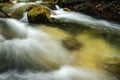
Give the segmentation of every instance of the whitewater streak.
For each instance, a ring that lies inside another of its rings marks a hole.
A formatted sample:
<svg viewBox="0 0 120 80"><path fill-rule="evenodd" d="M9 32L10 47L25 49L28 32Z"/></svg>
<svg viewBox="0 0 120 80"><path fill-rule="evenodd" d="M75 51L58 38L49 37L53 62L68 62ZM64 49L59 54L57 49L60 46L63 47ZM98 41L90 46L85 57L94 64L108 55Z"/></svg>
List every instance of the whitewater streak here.
<svg viewBox="0 0 120 80"><path fill-rule="evenodd" d="M109 31L109 30L118 32L119 34L120 29L120 25L118 24L111 23L107 21L103 20L96 19L84 14L80 13L79 13L72 11L71 12L65 11L62 9L57 9L59 10L54 10L52 11L56 13L54 14L52 14L51 17L65 22L69 22L78 24L83 25L96 29L104 30Z"/></svg>

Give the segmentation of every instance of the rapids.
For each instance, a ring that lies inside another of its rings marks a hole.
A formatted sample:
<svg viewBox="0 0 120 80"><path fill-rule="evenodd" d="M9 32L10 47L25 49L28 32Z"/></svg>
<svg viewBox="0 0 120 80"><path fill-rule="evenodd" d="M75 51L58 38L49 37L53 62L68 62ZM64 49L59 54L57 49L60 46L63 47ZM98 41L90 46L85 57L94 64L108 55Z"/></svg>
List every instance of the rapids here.
<svg viewBox="0 0 120 80"><path fill-rule="evenodd" d="M20 22L13 19L5 19L6 24L6 32L4 29L2 33L1 31L1 36L5 37L4 38L4 40L1 38L2 41L0 43L0 55L6 58L1 61L6 61L6 64L9 64L5 67L10 68L15 68L27 69L32 68L37 70L41 70L45 68L47 70L51 70L49 69L55 68L59 65L63 65L65 63L69 63L70 59L70 55L69 55L67 50L66 50L62 47L61 47L59 42L54 41L49 35L40 30L37 30L31 27L26 25L26 24ZM5 26L0 26L4 28ZM51 58L50 56L51 54ZM6 33L7 32L9 33Z"/></svg>
<svg viewBox="0 0 120 80"><path fill-rule="evenodd" d="M106 65L106 63L110 63L115 64L119 62L115 62L114 63L114 58L118 60L120 60L120 50L102 38L97 36L98 37L94 36L91 30L87 30L80 32L75 35L72 35L68 32L58 27L53 26L44 24L32 25L28 23L27 15L26 11L20 20L13 19L7 18L0 18L0 73L0 80L120 80L118 76L119 76L119 73L115 74L114 73L115 68L108 65ZM94 32L94 30L99 31L102 33L101 31L107 32L111 31L112 32L116 32L116 35L120 35L119 33L120 29L120 25L103 20L99 20L83 14L82 13L72 12L74 11L70 12L65 11L62 9L57 5L56 6L56 10L51 10L56 14L51 14L51 17L59 20L63 22L67 22L67 24L72 23L80 25L87 26L93 29ZM81 45L79 49L74 50L70 50L63 44L63 40L69 39L73 39L72 38L77 40ZM15 0L14 5L11 9L15 10L16 9L20 7L24 6L28 4L40 4L44 2L40 1L23 3L18 3ZM112 59L113 61L109 61Z"/></svg>

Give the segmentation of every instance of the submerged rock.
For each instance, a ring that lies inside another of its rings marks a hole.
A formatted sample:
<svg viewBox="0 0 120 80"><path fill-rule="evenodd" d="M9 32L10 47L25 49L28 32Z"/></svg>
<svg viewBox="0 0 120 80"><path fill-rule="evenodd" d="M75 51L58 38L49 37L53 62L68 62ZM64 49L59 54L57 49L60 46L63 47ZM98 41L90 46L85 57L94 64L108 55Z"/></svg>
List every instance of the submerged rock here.
<svg viewBox="0 0 120 80"><path fill-rule="evenodd" d="M27 16L28 14L28 18L29 22L34 23L45 23L49 22L50 16L50 12L45 6L42 5L38 6L30 7L33 9L29 9Z"/></svg>
<svg viewBox="0 0 120 80"><path fill-rule="evenodd" d="M68 38L62 41L64 46L68 49L71 50L77 50L81 48L81 45L79 41L73 38Z"/></svg>
<svg viewBox="0 0 120 80"><path fill-rule="evenodd" d="M105 64L104 68L112 73L119 78L120 78L119 73L120 75L120 59L112 57L110 58L105 59L104 63L105 61L104 65Z"/></svg>

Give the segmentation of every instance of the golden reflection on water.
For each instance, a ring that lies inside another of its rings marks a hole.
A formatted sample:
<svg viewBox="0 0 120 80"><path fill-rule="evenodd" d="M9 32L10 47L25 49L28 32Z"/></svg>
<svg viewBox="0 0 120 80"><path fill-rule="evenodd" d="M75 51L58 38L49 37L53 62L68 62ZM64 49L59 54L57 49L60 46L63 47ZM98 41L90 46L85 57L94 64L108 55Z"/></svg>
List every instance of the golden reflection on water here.
<svg viewBox="0 0 120 80"><path fill-rule="evenodd" d="M92 35L92 33L88 31L85 31L85 32L77 34L78 35L74 36L73 37L79 41L82 45L80 48L81 49L70 51L71 55L75 58L74 62L75 63L71 64L78 67L89 68L97 70L101 70L104 66L103 65L105 62L106 61L110 62L106 59L108 58L108 60L111 56L111 54L114 55L118 54L120 52L111 45L103 39L102 38L98 38ZM72 35L71 35L68 33L64 31L59 29L59 28L48 27L42 26L42 28L40 28L54 37L54 38L60 41L72 36ZM112 57L114 57L113 55Z"/></svg>
<svg viewBox="0 0 120 80"><path fill-rule="evenodd" d="M77 52L74 53L78 56L76 57L78 57L76 62L78 66L79 65L83 67L89 67L96 68L96 69L101 67L102 61L104 60L105 56L109 55L113 51L109 44L104 41L104 40L92 37L93 36L87 33L82 33L84 34L79 34L76 38L83 44L83 48Z"/></svg>

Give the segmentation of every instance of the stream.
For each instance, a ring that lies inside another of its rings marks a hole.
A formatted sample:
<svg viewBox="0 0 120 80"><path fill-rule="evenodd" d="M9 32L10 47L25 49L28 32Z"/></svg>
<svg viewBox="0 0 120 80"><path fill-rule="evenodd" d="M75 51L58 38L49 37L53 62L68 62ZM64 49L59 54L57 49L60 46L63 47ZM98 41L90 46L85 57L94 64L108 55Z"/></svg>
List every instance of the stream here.
<svg viewBox="0 0 120 80"><path fill-rule="evenodd" d="M0 18L0 80L120 80L120 68L119 70L120 62L120 32L120 24L118 24L104 20L96 19L90 16L80 13L73 11L65 11L57 5L56 6L56 10L50 10L56 14L51 14L51 18L54 18L58 20L62 23L62 22L65 24L54 24L53 22L53 25L49 24L29 24L29 21L27 16L27 12L23 12L23 16L21 19L5 18ZM33 4L40 4L45 2L41 2L37 1L36 2L18 3L15 0L13 5L15 5L10 8L11 10L15 10L23 6ZM75 34L72 33L77 33Z"/></svg>

